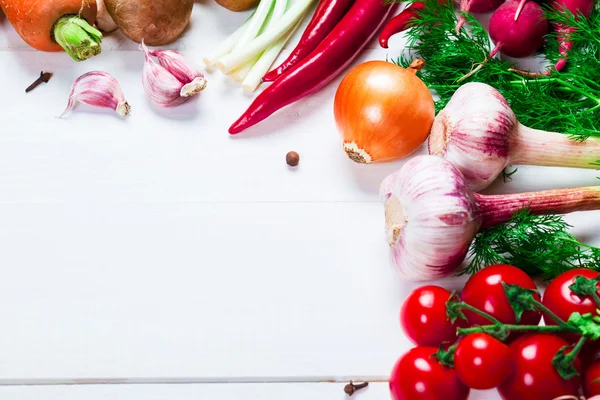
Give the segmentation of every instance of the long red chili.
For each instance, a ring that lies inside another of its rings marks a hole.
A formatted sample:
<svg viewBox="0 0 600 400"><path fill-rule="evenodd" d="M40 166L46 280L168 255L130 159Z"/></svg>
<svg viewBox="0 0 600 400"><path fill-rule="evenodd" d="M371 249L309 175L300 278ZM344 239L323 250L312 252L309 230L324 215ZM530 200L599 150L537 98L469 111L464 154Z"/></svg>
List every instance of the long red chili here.
<svg viewBox="0 0 600 400"><path fill-rule="evenodd" d="M356 0L321 0L314 14L297 46L280 66L267 73L263 78L263 82L271 82L276 80L288 70L311 53L319 45L344 17L354 2Z"/></svg>
<svg viewBox="0 0 600 400"><path fill-rule="evenodd" d="M424 9L424 4L420 2L414 2L406 8L399 14L387 23L381 32L379 40L380 46L387 49L389 40L391 36L409 29L413 19L419 18L419 11Z"/></svg>
<svg viewBox="0 0 600 400"><path fill-rule="evenodd" d="M356 2L336 27L316 49L306 58L296 65L262 92L254 101L249 108L229 129L229 133L236 134L262 121L281 108L317 91L323 87L332 80L340 73L356 58L385 21L395 7L397 3L390 4L382 0L356 0Z"/></svg>

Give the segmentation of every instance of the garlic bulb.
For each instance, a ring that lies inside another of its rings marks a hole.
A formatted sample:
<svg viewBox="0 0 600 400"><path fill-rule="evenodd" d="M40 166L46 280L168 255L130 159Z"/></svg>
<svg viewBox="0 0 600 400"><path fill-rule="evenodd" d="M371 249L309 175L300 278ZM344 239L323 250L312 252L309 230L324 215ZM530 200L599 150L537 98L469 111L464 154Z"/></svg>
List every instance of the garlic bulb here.
<svg viewBox="0 0 600 400"><path fill-rule="evenodd" d="M508 165L531 165L588 168L598 168L594 164L600 157L600 140L591 138L583 142L573 141L563 134L532 129L520 124L504 97L495 89L487 84L472 82L461 86L455 93L445 108L436 116L429 139L429 154L443 157L455 165L464 175L471 189L477 191L484 189L492 183Z"/></svg>
<svg viewBox="0 0 600 400"><path fill-rule="evenodd" d="M534 214L563 213L600 209L600 187L567 189L509 195L487 196L474 193L469 189L466 179L454 165L440 157L430 156L417 156L410 160L398 171L387 177L381 185L380 194L385 207L386 237L392 249L393 261L403 278L414 281L437 279L453 273L466 257L470 244L478 231L510 220L514 213L526 207Z"/></svg>
<svg viewBox="0 0 600 400"><path fill-rule="evenodd" d="M462 174L451 164L437 157L417 156L406 163L400 171L389 176L381 184L380 195L385 206L386 234L387 241L392 248L393 261L404 278L410 280L430 280L448 275L463 261L470 244L481 224L477 217L474 199Z"/></svg>
<svg viewBox="0 0 600 400"><path fill-rule="evenodd" d="M76 102L80 102L86 104L96 107L113 109L119 116L127 116L130 112L131 108L125 99L123 92L117 80L108 73L100 71L92 71L81 76L73 83L67 107L59 117L63 117L67 113L73 108Z"/></svg>
<svg viewBox="0 0 600 400"><path fill-rule="evenodd" d="M147 94L153 102L162 107L173 107L181 104L191 97L197 94L205 89L207 84L203 74L189 66L189 61L182 55L174 51L166 50L156 50L150 51L142 41L141 47L145 53L145 63L143 73L143 85ZM159 62L158 64L151 58L155 55Z"/></svg>

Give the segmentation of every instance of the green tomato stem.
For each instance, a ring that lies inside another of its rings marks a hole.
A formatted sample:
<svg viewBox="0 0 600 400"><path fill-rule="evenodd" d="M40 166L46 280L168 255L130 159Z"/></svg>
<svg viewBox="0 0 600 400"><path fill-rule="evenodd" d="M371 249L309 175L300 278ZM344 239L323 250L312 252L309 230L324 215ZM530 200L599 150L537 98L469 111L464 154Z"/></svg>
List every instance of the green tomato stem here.
<svg viewBox="0 0 600 400"><path fill-rule="evenodd" d="M101 45L102 33L91 25L86 21L78 16L70 15L60 18L56 23L53 30L53 35L56 42L76 61L83 61L88 59L101 53Z"/></svg>
<svg viewBox="0 0 600 400"><path fill-rule="evenodd" d="M573 349L569 354L568 357L572 358L574 360L579 354L586 342L588 338L584 336L582 336L577 343Z"/></svg>
<svg viewBox="0 0 600 400"><path fill-rule="evenodd" d="M533 304L541 311L549 316L557 322L559 327L567 328L573 328L560 318L544 305L540 302L534 299Z"/></svg>
<svg viewBox="0 0 600 400"><path fill-rule="evenodd" d="M600 308L600 296L596 293L598 292L593 292L592 295L593 298L596 303L597 307Z"/></svg>
<svg viewBox="0 0 600 400"><path fill-rule="evenodd" d="M501 326L505 329L511 332L526 332L549 333L578 333L579 329L568 325L564 326L517 325L509 324L502 324ZM467 335L475 333L486 333L494 336L499 325L486 325L484 326L479 326L467 328L459 328L457 332L461 335Z"/></svg>
<svg viewBox="0 0 600 400"><path fill-rule="evenodd" d="M485 318L494 324L501 325L502 323L498 320L489 314L474 307L464 302L462 302L458 304L459 308L468 310L484 318Z"/></svg>

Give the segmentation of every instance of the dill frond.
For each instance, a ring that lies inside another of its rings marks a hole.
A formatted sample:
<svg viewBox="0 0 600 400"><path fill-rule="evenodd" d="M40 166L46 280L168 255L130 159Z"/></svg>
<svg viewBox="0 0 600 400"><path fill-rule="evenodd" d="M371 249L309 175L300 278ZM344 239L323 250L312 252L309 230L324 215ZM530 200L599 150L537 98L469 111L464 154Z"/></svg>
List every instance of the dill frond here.
<svg viewBox="0 0 600 400"><path fill-rule="evenodd" d="M512 61L487 58L492 46L487 31L470 15L466 15L468 29L463 29L458 35L454 30L457 18L451 1L441 6L437 0L424 0L425 8L420 14L420 19L414 21L414 26L406 32L408 48L395 62L406 68L415 56L424 59L427 65L418 75L440 98L436 102L436 111L443 109L457 88L465 83L474 81L487 83L499 90L508 101L520 122L532 128L568 134L572 139L582 141L590 137L600 137L600 18L597 9L589 19L577 18L571 14L548 10L547 16L554 22L575 26L576 30L571 36L574 45L570 52L568 67L563 73L554 72L548 77L525 78L508 70L516 66ZM545 46L539 56L553 63L559 56L556 32L548 36ZM457 82L482 63L481 69L462 82Z"/></svg>

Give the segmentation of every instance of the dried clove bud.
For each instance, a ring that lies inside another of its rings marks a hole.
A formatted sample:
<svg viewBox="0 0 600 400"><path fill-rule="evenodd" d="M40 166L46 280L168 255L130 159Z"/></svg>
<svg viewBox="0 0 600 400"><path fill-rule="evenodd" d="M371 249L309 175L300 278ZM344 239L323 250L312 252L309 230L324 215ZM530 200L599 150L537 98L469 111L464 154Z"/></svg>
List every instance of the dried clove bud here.
<svg viewBox="0 0 600 400"><path fill-rule="evenodd" d="M368 387L369 383L365 382L360 384L355 384L351 381L349 384L345 386L344 391L348 396L352 396L355 392L363 389Z"/></svg>
<svg viewBox="0 0 600 400"><path fill-rule="evenodd" d="M52 73L48 72L44 72L42 71L39 78L34 81L30 86L26 88L25 92L28 93L38 87L40 84L49 82L50 78L52 77Z"/></svg>

